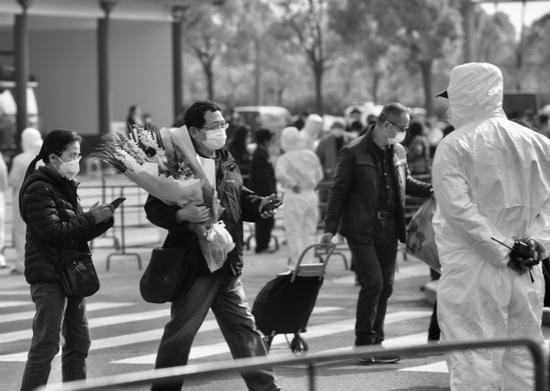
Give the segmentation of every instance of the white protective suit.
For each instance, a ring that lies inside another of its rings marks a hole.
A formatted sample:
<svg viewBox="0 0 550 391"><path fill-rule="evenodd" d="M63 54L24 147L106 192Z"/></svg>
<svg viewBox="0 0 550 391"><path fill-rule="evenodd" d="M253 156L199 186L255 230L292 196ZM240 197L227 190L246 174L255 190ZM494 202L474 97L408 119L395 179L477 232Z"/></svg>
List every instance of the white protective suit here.
<svg viewBox="0 0 550 391"><path fill-rule="evenodd" d="M19 199L19 190L23 182L26 170L33 159L39 154L42 144L42 138L40 133L37 129L31 128L25 128L21 135L21 144L22 152L14 157L8 179L9 186L12 188L13 200L13 227L12 229L14 245L16 249L16 254L15 269L23 274L24 271L24 254L26 226L20 215L18 199ZM37 165L38 167L41 163L40 161Z"/></svg>
<svg viewBox="0 0 550 391"><path fill-rule="evenodd" d="M544 291L544 280L540 264L532 268L533 283L528 272L522 275L507 267L510 250L492 240L492 236L512 246L513 240L529 236L539 241L550 250L550 140L539 134L507 119L502 109L503 87L502 75L498 67L485 63L469 63L452 68L448 90L449 119L456 129L443 139L437 148L433 166L433 186L438 205L433 220L437 246L442 266L442 273L437 292L438 316L444 341L453 341L491 338L528 337L544 343L541 327ZM501 350L455 351L447 355L452 390L533 390L533 370L532 359L526 348Z"/></svg>
<svg viewBox="0 0 550 391"><path fill-rule="evenodd" d="M275 172L277 180L282 184L284 189L283 220L287 241L290 251L291 260L289 266L292 270L302 251L308 246L315 243L315 237L319 215L318 205L319 201L315 189L323 176L322 167L316 154L306 146L306 142L303 135L294 127L288 127L282 130L281 141L281 146L285 152L277 159ZM292 188L297 185L300 189L299 193L294 192Z"/></svg>

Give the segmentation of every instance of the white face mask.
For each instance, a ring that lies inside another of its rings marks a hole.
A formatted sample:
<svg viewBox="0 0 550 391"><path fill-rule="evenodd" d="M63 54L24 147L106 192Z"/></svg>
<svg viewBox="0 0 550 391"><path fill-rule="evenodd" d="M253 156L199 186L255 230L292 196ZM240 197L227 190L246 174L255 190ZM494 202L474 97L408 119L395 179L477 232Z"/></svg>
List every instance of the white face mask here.
<svg viewBox="0 0 550 391"><path fill-rule="evenodd" d="M225 129L219 128L220 129L210 130L205 132L206 136L206 140L202 141L202 142L208 149L213 150L219 150L225 145L227 137Z"/></svg>
<svg viewBox="0 0 550 391"><path fill-rule="evenodd" d="M390 144L395 144L400 143L404 140L406 136L406 132L397 132L395 137L392 138L388 137L388 140Z"/></svg>
<svg viewBox="0 0 550 391"><path fill-rule="evenodd" d="M58 171L60 175L70 180L74 179L79 172L80 170L80 164L79 166L80 157L77 158L66 162L62 161L59 157L55 156L61 161L61 163L57 168Z"/></svg>

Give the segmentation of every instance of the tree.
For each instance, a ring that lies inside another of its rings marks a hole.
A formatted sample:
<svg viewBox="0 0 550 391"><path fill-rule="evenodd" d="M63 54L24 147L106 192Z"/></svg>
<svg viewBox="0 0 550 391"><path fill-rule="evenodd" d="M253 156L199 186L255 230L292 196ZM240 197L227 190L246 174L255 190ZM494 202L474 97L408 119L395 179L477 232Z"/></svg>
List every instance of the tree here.
<svg viewBox="0 0 550 391"><path fill-rule="evenodd" d="M373 14L373 3L361 0L349 0L346 2L332 2L329 11L331 28L341 36L342 40L349 48L352 52L359 52L366 63L371 76L371 89L372 99L374 103L378 103L380 82L384 75L387 63L386 55L390 47L390 44L383 33L382 35L379 30L379 25Z"/></svg>
<svg viewBox="0 0 550 391"><path fill-rule="evenodd" d="M531 90L541 92L548 94L550 90L550 70L548 66L550 62L550 12L536 20L526 32L524 44L525 62L529 65L534 72L528 72L531 78L530 83Z"/></svg>
<svg viewBox="0 0 550 391"><path fill-rule="evenodd" d="M278 32L278 37L283 40L288 40L306 55L307 61L313 75L315 92L315 108L316 112L322 114L324 110L323 105L323 77L326 70L330 67L331 53L336 50L335 45L331 45L330 36L327 34L328 30L328 23L326 15L327 7L327 0L278 0L273 2L273 9L275 14L279 16L280 22L280 28Z"/></svg>
<svg viewBox="0 0 550 391"><path fill-rule="evenodd" d="M208 99L213 100L215 96L214 79L214 64L216 59L226 51L228 42L234 35L236 30L236 16L238 13L239 2L228 2L221 6L209 4L203 4L192 7L188 9L184 19L183 33L186 44L185 49L195 55L201 65L205 77L207 94Z"/></svg>
<svg viewBox="0 0 550 391"><path fill-rule="evenodd" d="M450 6L450 0L373 0L374 4L373 9L379 28L379 33L387 37L389 41L397 44L407 51L409 61L418 67L422 76L424 96L424 104L428 115L432 115L433 109L432 69L435 60L444 57L447 51L456 44L461 34L460 15L456 9Z"/></svg>

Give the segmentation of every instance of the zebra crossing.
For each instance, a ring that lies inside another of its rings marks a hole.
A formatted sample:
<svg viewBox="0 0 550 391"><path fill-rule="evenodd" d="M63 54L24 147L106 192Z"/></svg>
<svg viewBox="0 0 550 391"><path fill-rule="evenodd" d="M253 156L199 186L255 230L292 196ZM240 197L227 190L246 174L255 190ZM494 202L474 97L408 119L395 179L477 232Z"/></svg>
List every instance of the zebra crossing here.
<svg viewBox="0 0 550 391"><path fill-rule="evenodd" d="M151 309L144 309L131 302L90 302L87 306L92 339L90 355L97 351L106 351L111 357L110 364L122 365L126 364L152 366L155 360L157 343L162 336L164 324L169 316L169 306L156 306ZM26 361L28 348L32 335L31 324L34 313L31 300L5 300L0 303L0 362L5 363L11 362L22 363ZM309 325L303 336L310 344L324 340L328 337L347 333L353 335L355 318L348 318ZM201 344L196 342L191 350L190 361L224 355L229 357L229 350L221 335L217 335L212 343ZM386 322L389 328L393 324L421 319L428 321L431 311L426 310L408 310L387 313ZM420 344L426 341L426 332L420 332L388 339L383 343L388 347ZM313 311L312 319L324 314L331 315L330 319L338 319L337 314L343 308L334 306L316 306ZM203 335L215 331L219 334L217 323L210 315L200 328L198 335ZM276 335L272 343L272 351L288 351L285 335ZM351 349L351 347L326 347L320 351L327 352L337 352ZM143 324L146 329L141 331L128 331L127 326L133 327ZM117 357L122 351L136 352L133 356L124 355ZM433 371L433 368L418 368L419 371ZM156 321L152 326L146 323L150 320ZM1 296L9 296L5 290ZM22 292L12 292L18 296Z"/></svg>

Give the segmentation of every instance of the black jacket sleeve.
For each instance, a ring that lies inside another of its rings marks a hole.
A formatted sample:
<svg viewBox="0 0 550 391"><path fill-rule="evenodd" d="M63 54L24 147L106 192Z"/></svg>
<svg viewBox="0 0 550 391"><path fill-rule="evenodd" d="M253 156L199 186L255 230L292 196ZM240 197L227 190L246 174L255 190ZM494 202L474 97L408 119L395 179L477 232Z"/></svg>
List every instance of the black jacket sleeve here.
<svg viewBox="0 0 550 391"><path fill-rule="evenodd" d="M42 241L54 245L62 246L68 243L81 242L86 242L97 231L97 225L94 216L89 212L67 218L62 218L59 212L53 189L47 184L38 181L31 184L27 187L22 195L20 208L23 219L27 225L32 231L33 235Z"/></svg>
<svg viewBox="0 0 550 391"><path fill-rule="evenodd" d="M428 198L433 194L432 185L429 183L424 182L416 179L411 176L410 172L407 167L406 180L406 186L405 190L407 195L415 197L419 197Z"/></svg>
<svg viewBox="0 0 550 391"><path fill-rule="evenodd" d="M144 207L146 214L147 219L156 226L172 231L178 230L182 226L175 219L175 215L179 207L175 206L170 206L161 201L153 196L149 195L147 199Z"/></svg>
<svg viewBox="0 0 550 391"><path fill-rule="evenodd" d="M338 226L343 208L347 200L354 173L354 156L350 148L344 147L339 155L333 184L330 191L325 220L325 232L329 232L335 234L338 230Z"/></svg>
<svg viewBox="0 0 550 391"><path fill-rule="evenodd" d="M259 212L259 207L260 203L263 198L257 195L252 191L243 185L241 188L241 194L240 201L241 199L242 220L247 221L254 222L262 218Z"/></svg>

